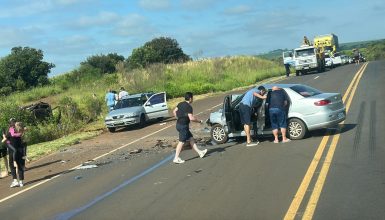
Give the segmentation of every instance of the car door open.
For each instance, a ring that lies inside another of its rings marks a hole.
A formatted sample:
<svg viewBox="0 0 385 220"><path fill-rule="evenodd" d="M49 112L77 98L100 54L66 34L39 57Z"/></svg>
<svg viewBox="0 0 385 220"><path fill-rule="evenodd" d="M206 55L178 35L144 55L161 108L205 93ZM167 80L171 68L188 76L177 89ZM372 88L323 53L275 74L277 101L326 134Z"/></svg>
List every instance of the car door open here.
<svg viewBox="0 0 385 220"><path fill-rule="evenodd" d="M160 92L162 93L157 93L153 95L148 99L144 105L144 106L146 113L148 119L155 119L160 118L169 117L168 108L166 98L166 93L164 92Z"/></svg>

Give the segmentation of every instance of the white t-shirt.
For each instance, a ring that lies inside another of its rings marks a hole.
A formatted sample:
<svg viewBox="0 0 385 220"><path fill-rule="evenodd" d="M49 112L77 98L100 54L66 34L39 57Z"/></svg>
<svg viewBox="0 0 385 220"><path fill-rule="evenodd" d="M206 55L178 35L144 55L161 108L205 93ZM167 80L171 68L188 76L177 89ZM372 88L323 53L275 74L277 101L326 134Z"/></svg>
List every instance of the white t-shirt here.
<svg viewBox="0 0 385 220"><path fill-rule="evenodd" d="M120 91L118 97L120 101L122 98L122 97L127 96L130 94L126 91Z"/></svg>

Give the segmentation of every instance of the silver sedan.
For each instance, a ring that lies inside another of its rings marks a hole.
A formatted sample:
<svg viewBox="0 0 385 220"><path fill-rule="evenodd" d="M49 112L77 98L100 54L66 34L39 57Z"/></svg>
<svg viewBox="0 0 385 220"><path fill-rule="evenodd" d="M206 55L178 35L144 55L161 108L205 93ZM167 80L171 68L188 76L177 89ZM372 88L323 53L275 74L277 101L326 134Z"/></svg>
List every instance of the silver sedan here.
<svg viewBox="0 0 385 220"><path fill-rule="evenodd" d="M254 113L252 116L252 125L251 134L263 135L272 134L272 131L268 114L268 108L270 96L270 92L273 86L277 86L284 90L289 100L289 104L286 110L288 117L288 130L289 138L295 140L304 138L309 132L318 129L332 127L345 120L346 116L346 111L345 106L339 93L326 93L306 85L298 84L265 84L264 86L268 91L267 99L258 101L255 107L253 105ZM239 107L240 102L244 94L237 94L233 95L227 95L224 100L223 107L217 111L210 114L207 124L211 126L211 138L217 143L225 143L230 138L245 136L243 126L240 122Z"/></svg>

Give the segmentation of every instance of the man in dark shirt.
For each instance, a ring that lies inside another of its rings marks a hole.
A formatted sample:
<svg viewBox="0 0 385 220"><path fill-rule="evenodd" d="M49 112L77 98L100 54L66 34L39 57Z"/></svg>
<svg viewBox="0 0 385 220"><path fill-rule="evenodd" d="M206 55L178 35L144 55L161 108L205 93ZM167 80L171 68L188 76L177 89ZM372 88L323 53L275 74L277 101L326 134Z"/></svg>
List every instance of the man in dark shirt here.
<svg viewBox="0 0 385 220"><path fill-rule="evenodd" d="M185 101L179 103L173 111L174 116L177 118L176 128L179 133L179 142L176 148L175 156L173 162L179 164L186 162L180 158L179 155L185 142L189 141L192 148L198 153L199 157L203 158L207 151L207 149L201 150L198 148L196 144L192 134L189 129L190 121L202 123L202 120L198 120L193 114L193 109L191 105L190 105L193 101L193 95L190 91L185 94Z"/></svg>
<svg viewBox="0 0 385 220"><path fill-rule="evenodd" d="M272 91L270 96L269 111L271 126L273 130L274 139L274 143L279 143L278 136L278 128L280 128L282 136L282 142L285 143L291 141L286 136L287 118L285 109L288 104L288 100L286 95L285 92L276 86L273 86Z"/></svg>

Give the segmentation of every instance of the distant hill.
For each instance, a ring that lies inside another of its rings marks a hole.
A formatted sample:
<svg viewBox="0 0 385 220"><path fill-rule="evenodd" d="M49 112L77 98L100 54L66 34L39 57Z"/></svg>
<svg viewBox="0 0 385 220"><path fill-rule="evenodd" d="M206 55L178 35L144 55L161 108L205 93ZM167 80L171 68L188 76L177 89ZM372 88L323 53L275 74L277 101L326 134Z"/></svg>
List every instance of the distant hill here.
<svg viewBox="0 0 385 220"><path fill-rule="evenodd" d="M381 39L381 40L362 41L356 42L340 43L340 51L348 51L354 49L354 48L363 49L373 45L383 43L385 39ZM277 60L281 59L283 50L284 51L290 50L292 49L278 49L270 51L269 52L256 55L256 57L260 57L266 59L273 60Z"/></svg>

